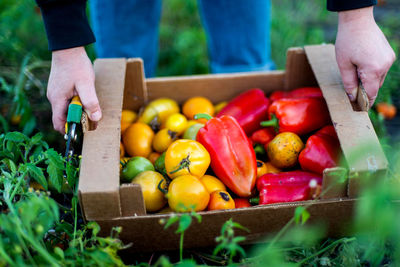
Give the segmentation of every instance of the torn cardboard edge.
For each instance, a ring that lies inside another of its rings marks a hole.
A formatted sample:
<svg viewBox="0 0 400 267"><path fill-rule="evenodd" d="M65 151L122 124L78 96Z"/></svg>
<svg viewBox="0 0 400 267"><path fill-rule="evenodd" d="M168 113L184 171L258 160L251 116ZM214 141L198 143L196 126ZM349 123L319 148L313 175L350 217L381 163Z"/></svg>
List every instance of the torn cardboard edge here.
<svg viewBox="0 0 400 267"><path fill-rule="evenodd" d="M81 204L87 220L103 220L129 217L135 214L139 217L145 214L144 203L139 186L125 185L119 185L119 163L120 119L122 107L136 110L145 103L156 98L168 96L175 99L180 103L192 96L205 95L215 102L231 99L241 92L250 88L259 87L267 93L277 90L290 90L294 88L305 86L320 86L328 105L329 110L343 150L347 161L351 149L359 144L358 139L366 136L375 149L372 155L377 170L386 169L387 162L367 114L363 112L354 111L343 89L335 60L333 45L321 45L302 48L293 48L288 50L287 59L287 68L285 72L281 71L240 74L226 74L144 79L143 63L141 59L100 59L95 61L96 87L103 111L104 117L96 131L85 133L82 165L79 188ZM347 174L347 170L340 168L325 170L323 189L329 188L323 199L342 198L347 196L355 197L359 183L358 178L346 180L339 185L331 186L338 176ZM360 178L363 172L370 171L369 167L365 165L365 159L358 162L349 162L351 174L358 173ZM273 204L269 206L279 208L281 204ZM104 136L107 131L113 132L112 136L108 135ZM109 171L98 170L103 168Z"/></svg>

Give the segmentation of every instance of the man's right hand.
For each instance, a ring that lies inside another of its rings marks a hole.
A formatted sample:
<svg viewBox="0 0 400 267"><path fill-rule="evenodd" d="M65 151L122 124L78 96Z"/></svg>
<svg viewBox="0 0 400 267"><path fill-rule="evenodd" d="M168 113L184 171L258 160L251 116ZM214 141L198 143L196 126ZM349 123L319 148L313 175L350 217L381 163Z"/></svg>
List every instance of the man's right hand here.
<svg viewBox="0 0 400 267"><path fill-rule="evenodd" d="M52 62L50 75L48 83L47 93L47 97L51 104L52 108L52 118L54 129L63 134L65 133L64 127L65 127L67 109L71 98L76 95L79 95L84 109L88 115L91 121L97 122L101 119L102 115L95 89L94 82L94 72L92 64L86 53L84 47L78 47L69 49L54 51L52 53Z"/></svg>

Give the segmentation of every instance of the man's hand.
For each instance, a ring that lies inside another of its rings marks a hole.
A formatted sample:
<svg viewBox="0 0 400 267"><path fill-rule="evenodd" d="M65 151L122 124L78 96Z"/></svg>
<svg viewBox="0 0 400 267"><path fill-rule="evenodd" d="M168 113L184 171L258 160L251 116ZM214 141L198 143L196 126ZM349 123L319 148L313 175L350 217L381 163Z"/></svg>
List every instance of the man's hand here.
<svg viewBox="0 0 400 267"><path fill-rule="evenodd" d="M100 120L102 115L99 103L96 94L94 84L94 72L92 64L83 47L74 48L56 51L52 52L52 62L50 75L48 83L47 93L47 97L51 103L53 115L52 118L54 129L64 134L64 130L66 119L67 108L71 98L76 95L79 95L84 109L88 113L90 120L95 121L95 122Z"/></svg>
<svg viewBox="0 0 400 267"><path fill-rule="evenodd" d="M376 23L373 16L373 7L364 8L339 12L339 16L338 31L336 39L336 56L345 89L351 101L356 101L358 82L360 78L372 106L377 96L379 88L382 86L387 73L396 57L394 51L390 46L384 35Z"/></svg>

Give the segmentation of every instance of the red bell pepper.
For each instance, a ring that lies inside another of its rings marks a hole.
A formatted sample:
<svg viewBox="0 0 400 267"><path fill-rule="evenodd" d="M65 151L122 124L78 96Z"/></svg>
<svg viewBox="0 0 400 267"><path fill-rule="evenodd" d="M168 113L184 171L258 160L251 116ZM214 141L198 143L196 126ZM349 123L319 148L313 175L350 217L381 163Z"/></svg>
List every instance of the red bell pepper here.
<svg viewBox="0 0 400 267"><path fill-rule="evenodd" d="M261 126L267 127L272 126L280 132L292 132L301 135L307 134L324 126L331 123L328 109L325 100L321 98L306 98L302 99L283 99L277 100L269 107L268 112L271 120L261 122Z"/></svg>
<svg viewBox="0 0 400 267"><path fill-rule="evenodd" d="M321 89L317 87L301 87L303 88L299 88L289 91L276 91L271 94L269 98L271 102L284 98L294 99L307 98L312 98L314 97L319 98L323 98L323 95Z"/></svg>
<svg viewBox="0 0 400 267"><path fill-rule="evenodd" d="M262 176L257 180L257 188L260 193L259 200L259 204L262 205L274 203L300 201L315 198L319 195L322 184L322 177L313 173L302 171L292 171L290 172L283 172L275 174L269 173Z"/></svg>
<svg viewBox="0 0 400 267"><path fill-rule="evenodd" d="M324 127L313 135L309 137L306 143L305 149L300 153L299 158L299 162L303 170L311 171L317 173L322 174L325 168L330 168L338 166L341 152L340 151L340 144L334 128L332 125Z"/></svg>
<svg viewBox="0 0 400 267"><path fill-rule="evenodd" d="M244 198L237 198L235 199L234 200L235 204L235 208L240 208L251 207L251 205L248 199Z"/></svg>
<svg viewBox="0 0 400 267"><path fill-rule="evenodd" d="M229 115L235 118L246 133L249 135L256 130L260 128L260 122L269 118L267 112L269 105L269 100L261 89L251 89L239 95L229 102L217 115L218 118L224 115Z"/></svg>
<svg viewBox="0 0 400 267"><path fill-rule="evenodd" d="M210 155L211 159L211 167L218 178L231 190L237 195L241 197L246 197L250 196L255 185L257 174L256 155L245 133L236 120L230 116L222 116L218 118L212 118L206 114L198 114L194 118L206 118L210 120L200 129L197 135L197 140L206 148Z"/></svg>

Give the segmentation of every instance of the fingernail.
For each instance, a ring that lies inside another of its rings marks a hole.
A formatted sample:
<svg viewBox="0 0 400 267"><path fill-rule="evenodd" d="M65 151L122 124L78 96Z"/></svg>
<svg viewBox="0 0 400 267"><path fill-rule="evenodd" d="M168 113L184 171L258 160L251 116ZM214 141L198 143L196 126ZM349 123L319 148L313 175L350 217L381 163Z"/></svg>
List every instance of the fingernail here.
<svg viewBox="0 0 400 267"><path fill-rule="evenodd" d="M352 94L348 93L347 94L349 98L351 102L352 100L352 102L355 101L355 98Z"/></svg>
<svg viewBox="0 0 400 267"><path fill-rule="evenodd" d="M352 89L351 92L352 97L353 95L354 100L351 101L354 101L355 100L355 96L357 96L358 91L358 87L356 87Z"/></svg>
<svg viewBox="0 0 400 267"><path fill-rule="evenodd" d="M92 114L91 115L91 120L94 121L99 121L101 118L101 112L99 111L97 111Z"/></svg>

